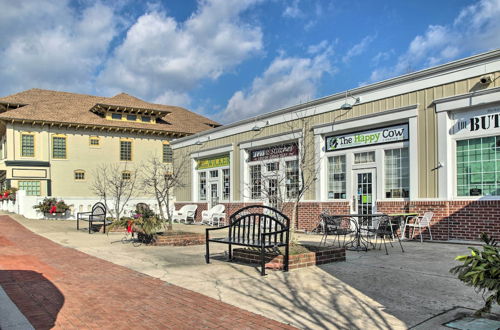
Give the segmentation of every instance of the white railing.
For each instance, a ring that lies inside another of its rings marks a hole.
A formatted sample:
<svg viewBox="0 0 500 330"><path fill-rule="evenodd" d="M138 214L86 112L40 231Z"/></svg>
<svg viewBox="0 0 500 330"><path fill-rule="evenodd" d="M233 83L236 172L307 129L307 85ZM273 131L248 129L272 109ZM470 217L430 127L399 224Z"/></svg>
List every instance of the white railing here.
<svg viewBox="0 0 500 330"><path fill-rule="evenodd" d="M99 198L85 197L65 197L51 196L51 198L55 198L58 200L63 200L70 208L64 216L59 215L47 215L34 209L33 207L43 201L46 196L27 196L25 190L20 190L16 192L16 202L12 201L2 200L0 203L1 210L16 213L30 219L41 219L51 217L60 219L75 220L78 212L84 212L91 211L92 206L96 203L100 201ZM159 213L158 202L153 198L131 198L125 206L122 216L130 215L138 203L146 203L155 213ZM113 208L112 203L109 203L108 207Z"/></svg>

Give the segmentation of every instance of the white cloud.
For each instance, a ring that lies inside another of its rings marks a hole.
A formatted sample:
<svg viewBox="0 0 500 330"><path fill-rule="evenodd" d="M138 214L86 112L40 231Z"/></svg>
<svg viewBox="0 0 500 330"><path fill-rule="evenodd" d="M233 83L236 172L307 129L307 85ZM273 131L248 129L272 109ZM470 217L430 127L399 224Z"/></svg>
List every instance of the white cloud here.
<svg viewBox="0 0 500 330"><path fill-rule="evenodd" d="M168 90L167 90L153 100L154 103L163 104L167 104L174 105L182 107L189 108L191 104L191 100L190 96L186 93L179 92Z"/></svg>
<svg viewBox="0 0 500 330"><path fill-rule="evenodd" d="M299 7L299 0L292 0L291 4L286 6L285 11L284 9L283 15L284 17L295 18L303 17L305 15Z"/></svg>
<svg viewBox="0 0 500 330"><path fill-rule="evenodd" d="M358 56L365 52L369 45L375 38L375 37L369 35L362 39L359 43L355 44L352 48L350 48L346 54L342 59L343 63L348 63L353 57Z"/></svg>
<svg viewBox="0 0 500 330"><path fill-rule="evenodd" d="M45 0L19 1L0 0L0 6L5 17L0 21L0 70L2 74L2 79L10 83L1 85L0 93L6 94L33 87L85 91L90 91L96 68L101 65L111 41L117 32L117 19L112 8L97 2L79 12L71 7L68 1L58 1L56 5L53 1Z"/></svg>
<svg viewBox="0 0 500 330"><path fill-rule="evenodd" d="M434 66L461 56L465 56L473 52L479 52L497 48L500 42L500 0L482 0L474 4L466 7L457 16L452 24L446 25L430 25L424 34L415 37L404 54L399 57L397 63L392 67L384 67L378 68L371 73L370 81L377 81L425 67Z"/></svg>
<svg viewBox="0 0 500 330"><path fill-rule="evenodd" d="M116 50L98 79L99 85L108 90L115 91L124 90L147 99L175 99L173 94L179 94L180 98L186 100L186 93L197 86L204 79L216 79L262 49L262 32L260 27L242 22L240 16L244 11L261 0L208 0L199 2L199 8L186 22L178 22L156 6L152 11L142 15L128 31L125 40Z"/></svg>
<svg viewBox="0 0 500 330"><path fill-rule="evenodd" d="M326 73L334 74L335 70L330 63L331 48L328 48L321 53L311 58L285 57L282 55L274 59L270 65L262 75L254 79L251 88L247 91L236 91L228 102L226 109L220 115L220 121L225 122L230 122L300 103L308 101L316 96L316 88L322 76Z"/></svg>

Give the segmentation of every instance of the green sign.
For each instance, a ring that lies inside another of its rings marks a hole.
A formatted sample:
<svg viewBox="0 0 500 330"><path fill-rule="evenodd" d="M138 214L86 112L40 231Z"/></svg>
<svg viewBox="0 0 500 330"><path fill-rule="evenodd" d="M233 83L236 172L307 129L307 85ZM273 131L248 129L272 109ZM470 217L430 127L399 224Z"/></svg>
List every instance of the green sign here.
<svg viewBox="0 0 500 330"><path fill-rule="evenodd" d="M213 168L225 166L229 166L230 162L229 154L224 156L221 156L213 158L211 158L201 159L197 161L197 169L199 170Z"/></svg>

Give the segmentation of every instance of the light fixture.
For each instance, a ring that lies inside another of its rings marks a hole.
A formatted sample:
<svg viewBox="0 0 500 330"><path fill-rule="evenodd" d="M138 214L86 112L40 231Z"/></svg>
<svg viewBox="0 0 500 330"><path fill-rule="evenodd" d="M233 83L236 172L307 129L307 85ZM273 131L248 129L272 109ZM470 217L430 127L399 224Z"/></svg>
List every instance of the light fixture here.
<svg viewBox="0 0 500 330"><path fill-rule="evenodd" d="M195 142L195 146L196 145L200 146L203 145L203 143L210 141L210 136L207 136L207 139L205 141L201 141L201 139L199 139Z"/></svg>
<svg viewBox="0 0 500 330"><path fill-rule="evenodd" d="M255 123L254 127L252 128L252 132L253 131L257 132L262 130L262 128L267 126L269 125L269 121L266 121L264 125L264 126L261 127L256 124L258 123Z"/></svg>
<svg viewBox="0 0 500 330"><path fill-rule="evenodd" d="M354 105L359 103L360 101L360 97L355 97L351 95L347 95L349 94L348 91L346 91L345 96L345 103L339 107L343 110L350 110L353 108L353 104L348 103L347 99L350 97L354 99L355 100Z"/></svg>

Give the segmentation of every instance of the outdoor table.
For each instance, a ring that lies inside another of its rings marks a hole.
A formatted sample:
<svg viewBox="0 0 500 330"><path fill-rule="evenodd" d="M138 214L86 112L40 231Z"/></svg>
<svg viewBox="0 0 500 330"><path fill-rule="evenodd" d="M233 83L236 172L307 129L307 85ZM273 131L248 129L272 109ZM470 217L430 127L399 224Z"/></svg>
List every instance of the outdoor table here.
<svg viewBox="0 0 500 330"><path fill-rule="evenodd" d="M405 239L405 235L404 230L409 219L415 217L419 215L418 213L397 213L393 214L388 214L388 216L399 219L399 228L401 228L401 236L400 234L401 239Z"/></svg>
<svg viewBox="0 0 500 330"><path fill-rule="evenodd" d="M387 216L386 214L350 214L338 215L336 214L331 216L340 217L345 217L349 218L354 222L356 226L355 231L355 235L354 239L350 242L346 244L346 249L354 251L368 251L369 244L373 244L366 239L364 239L362 233L361 235L362 223L367 220L380 217Z"/></svg>

